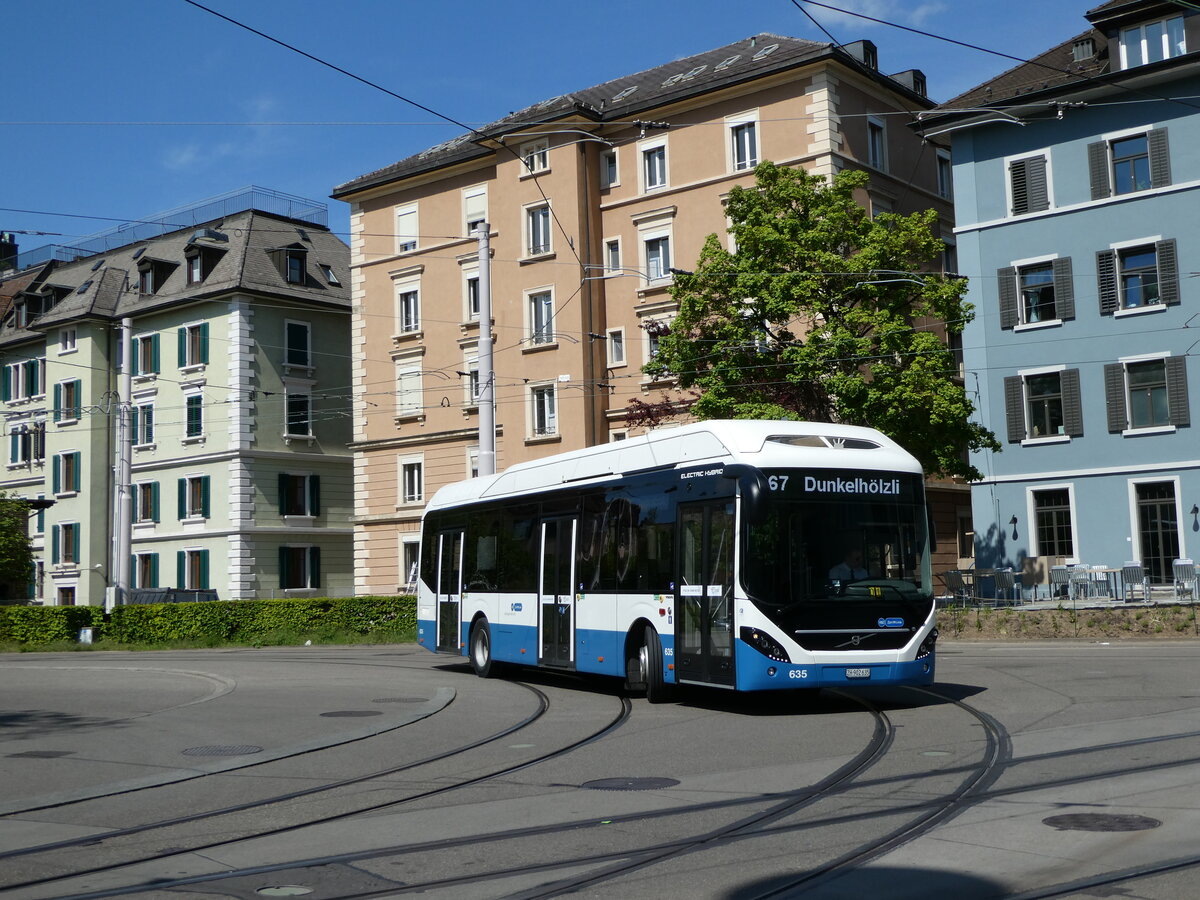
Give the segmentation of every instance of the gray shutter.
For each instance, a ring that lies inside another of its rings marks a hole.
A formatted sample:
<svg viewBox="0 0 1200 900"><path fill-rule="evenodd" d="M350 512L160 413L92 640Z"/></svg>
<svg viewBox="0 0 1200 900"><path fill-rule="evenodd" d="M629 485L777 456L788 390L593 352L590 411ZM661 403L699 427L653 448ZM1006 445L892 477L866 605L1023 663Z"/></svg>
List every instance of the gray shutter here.
<svg viewBox="0 0 1200 900"><path fill-rule="evenodd" d="M1009 376L1004 379L1005 400L1008 442L1018 443L1025 439L1026 431L1023 379L1019 376Z"/></svg>
<svg viewBox="0 0 1200 900"><path fill-rule="evenodd" d="M1018 215L1023 214L1029 211L1028 181L1027 160L1021 160L1010 163L1010 176L1012 199L1012 215Z"/></svg>
<svg viewBox="0 0 1200 900"><path fill-rule="evenodd" d="M997 269L999 300L1000 328L1005 329L1013 328L1018 322L1016 282L1016 269L1012 267Z"/></svg>
<svg viewBox="0 0 1200 900"><path fill-rule="evenodd" d="M1028 184L1028 212L1035 212L1049 209L1047 171L1047 161L1045 156L1038 156L1026 161Z"/></svg>
<svg viewBox="0 0 1200 900"><path fill-rule="evenodd" d="M1125 374L1125 366L1120 363L1105 364L1104 371L1108 427L1109 433L1120 433L1127 427Z"/></svg>
<svg viewBox="0 0 1200 900"><path fill-rule="evenodd" d="M1091 190L1091 196L1093 200L1103 199L1112 195L1111 182L1109 174L1109 153L1107 141L1100 141L1089 144L1087 148Z"/></svg>
<svg viewBox="0 0 1200 900"><path fill-rule="evenodd" d="M1069 320L1075 318L1075 309L1073 289L1073 276L1072 265L1070 256L1053 260L1053 274L1056 317L1061 320Z"/></svg>
<svg viewBox="0 0 1200 900"><path fill-rule="evenodd" d="M1111 250L1097 252L1097 272L1100 315L1107 315L1116 311L1119 306L1119 300L1116 273L1116 252Z"/></svg>
<svg viewBox="0 0 1200 900"><path fill-rule="evenodd" d="M1171 426L1184 427L1190 426L1190 416L1186 370L1186 356L1173 356L1166 359L1166 375L1169 415Z"/></svg>
<svg viewBox="0 0 1200 900"><path fill-rule="evenodd" d="M1156 242L1155 246L1157 261L1160 302L1169 305L1177 305L1180 301L1178 279L1177 252L1175 239Z"/></svg>
<svg viewBox="0 0 1200 900"><path fill-rule="evenodd" d="M1062 396L1065 433L1069 436L1074 437L1084 436L1080 386L1079 369L1069 369L1063 371L1060 376L1060 388Z"/></svg>
<svg viewBox="0 0 1200 900"><path fill-rule="evenodd" d="M1166 128L1154 129L1148 133L1149 160L1151 183L1151 188L1158 188L1167 186L1171 184L1170 158L1169 154Z"/></svg>

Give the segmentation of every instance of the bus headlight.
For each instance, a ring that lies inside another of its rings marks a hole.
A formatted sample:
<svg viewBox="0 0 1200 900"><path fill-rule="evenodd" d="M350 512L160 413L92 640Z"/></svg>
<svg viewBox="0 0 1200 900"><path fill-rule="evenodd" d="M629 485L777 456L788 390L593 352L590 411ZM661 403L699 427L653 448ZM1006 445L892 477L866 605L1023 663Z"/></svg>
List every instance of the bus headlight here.
<svg viewBox="0 0 1200 900"><path fill-rule="evenodd" d="M740 639L769 658L780 662L791 663L790 657L779 642L759 629L746 626L742 626L739 633Z"/></svg>
<svg viewBox="0 0 1200 900"><path fill-rule="evenodd" d="M916 659L920 659L932 655L934 651L939 632L937 628L933 628L929 634L919 647L916 655Z"/></svg>

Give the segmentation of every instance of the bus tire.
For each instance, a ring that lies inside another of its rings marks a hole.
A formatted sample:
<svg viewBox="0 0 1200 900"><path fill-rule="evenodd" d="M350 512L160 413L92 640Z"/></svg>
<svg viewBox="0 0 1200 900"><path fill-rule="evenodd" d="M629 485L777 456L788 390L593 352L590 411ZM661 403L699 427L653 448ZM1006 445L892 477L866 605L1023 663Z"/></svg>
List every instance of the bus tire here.
<svg viewBox="0 0 1200 900"><path fill-rule="evenodd" d="M472 626L469 643L469 656L474 673L481 678L487 678L494 677L497 673L498 665L493 661L490 628L487 618L481 618Z"/></svg>
<svg viewBox="0 0 1200 900"><path fill-rule="evenodd" d="M672 686L665 682L663 671L663 655L661 642L655 629L647 624L645 628L642 642L638 652L638 670L640 683L644 685L647 700L651 703L661 703L671 700Z"/></svg>

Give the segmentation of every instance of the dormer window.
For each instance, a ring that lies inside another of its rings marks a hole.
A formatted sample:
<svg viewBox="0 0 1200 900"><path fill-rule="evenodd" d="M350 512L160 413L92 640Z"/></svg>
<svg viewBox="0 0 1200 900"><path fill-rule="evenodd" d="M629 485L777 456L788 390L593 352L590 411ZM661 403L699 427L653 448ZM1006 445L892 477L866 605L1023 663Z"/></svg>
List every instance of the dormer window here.
<svg viewBox="0 0 1200 900"><path fill-rule="evenodd" d="M299 245L290 246L269 251L280 274L288 284L306 284L307 250Z"/></svg>
<svg viewBox="0 0 1200 900"><path fill-rule="evenodd" d="M1187 51L1183 16L1176 16L1171 18L1145 23L1120 30L1121 69L1127 69L1183 55Z"/></svg>
<svg viewBox="0 0 1200 900"><path fill-rule="evenodd" d="M144 294L155 294L161 289L178 264L152 258L144 257L138 262L139 278L139 291Z"/></svg>
<svg viewBox="0 0 1200 900"><path fill-rule="evenodd" d="M203 282L212 272L223 255L225 250L208 247L204 247L193 243L188 245L185 254L186 271L188 284L197 284Z"/></svg>

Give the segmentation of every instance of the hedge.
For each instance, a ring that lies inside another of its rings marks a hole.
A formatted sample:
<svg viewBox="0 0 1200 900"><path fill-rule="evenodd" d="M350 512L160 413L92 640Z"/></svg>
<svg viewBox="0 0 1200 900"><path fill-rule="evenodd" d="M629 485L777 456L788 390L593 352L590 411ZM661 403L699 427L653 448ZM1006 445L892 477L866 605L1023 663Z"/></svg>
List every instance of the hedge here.
<svg viewBox="0 0 1200 900"><path fill-rule="evenodd" d="M416 604L412 596L391 597L321 598L150 604L117 607L106 619L101 607L0 607L0 641L35 645L77 639L80 627L102 627L103 638L117 643L140 644L162 644L180 640L251 643L270 637L273 633L338 632L402 634L416 630Z"/></svg>

